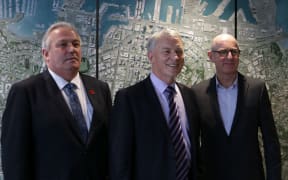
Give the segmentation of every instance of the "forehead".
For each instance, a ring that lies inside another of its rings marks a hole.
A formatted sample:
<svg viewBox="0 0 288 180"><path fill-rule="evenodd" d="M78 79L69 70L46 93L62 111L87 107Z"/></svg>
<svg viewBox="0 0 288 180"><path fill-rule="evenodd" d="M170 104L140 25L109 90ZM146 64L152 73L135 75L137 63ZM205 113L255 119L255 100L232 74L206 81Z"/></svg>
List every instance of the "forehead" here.
<svg viewBox="0 0 288 180"><path fill-rule="evenodd" d="M181 39L180 38L166 35L165 36L161 36L157 41L156 45L164 48L167 47L167 48L170 47L174 47L174 46L178 48L183 48L183 43Z"/></svg>
<svg viewBox="0 0 288 180"><path fill-rule="evenodd" d="M219 36L218 36L213 40L212 45L212 49L227 48L238 48L238 45L236 40L233 36L227 35L221 35Z"/></svg>
<svg viewBox="0 0 288 180"><path fill-rule="evenodd" d="M52 30L50 34L50 38L52 39L56 39L56 41L68 39L73 39L78 40L80 39L78 35L73 29L65 27L59 27L59 28Z"/></svg>

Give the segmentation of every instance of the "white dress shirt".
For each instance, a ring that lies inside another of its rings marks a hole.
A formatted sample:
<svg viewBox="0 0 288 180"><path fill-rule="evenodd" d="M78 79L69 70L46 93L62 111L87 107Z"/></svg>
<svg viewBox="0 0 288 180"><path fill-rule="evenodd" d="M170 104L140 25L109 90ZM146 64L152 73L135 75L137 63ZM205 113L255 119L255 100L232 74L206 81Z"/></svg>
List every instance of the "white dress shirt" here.
<svg viewBox="0 0 288 180"><path fill-rule="evenodd" d="M82 110L86 123L88 130L90 129L93 113L93 108L87 96L85 88L81 79L79 73L77 73L76 77L71 80L71 83L74 83L77 87L75 90L75 91L78 96L81 106ZM60 76L58 75L50 69L48 67L48 70L52 77L56 83L62 94L66 102L70 109L71 111L70 103L69 105L69 100L66 94L63 89L68 82Z"/></svg>

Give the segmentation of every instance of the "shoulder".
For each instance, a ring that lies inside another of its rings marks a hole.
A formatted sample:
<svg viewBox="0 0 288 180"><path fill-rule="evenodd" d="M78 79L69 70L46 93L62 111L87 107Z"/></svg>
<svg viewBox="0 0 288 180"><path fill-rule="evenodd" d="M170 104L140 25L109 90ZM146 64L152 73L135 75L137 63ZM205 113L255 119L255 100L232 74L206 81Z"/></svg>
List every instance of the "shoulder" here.
<svg viewBox="0 0 288 180"><path fill-rule="evenodd" d="M216 83L215 80L215 79L213 76L212 78L201 81L191 86L191 89L195 91L199 91L199 90L201 91L206 89Z"/></svg>
<svg viewBox="0 0 288 180"><path fill-rule="evenodd" d="M245 76L241 74L239 74L239 83L243 83L247 85L247 86L251 88L252 87L262 88L266 86L266 84L264 80L257 78L246 76Z"/></svg>
<svg viewBox="0 0 288 180"><path fill-rule="evenodd" d="M109 89L109 87L108 83L105 82L89 75L84 74L80 74L81 80L82 78L83 83L86 88L92 88L90 87L96 88L94 87L99 88Z"/></svg>
<svg viewBox="0 0 288 180"><path fill-rule="evenodd" d="M147 78L143 80L136 83L136 84L129 86L125 88L119 89L116 93L115 97L115 101L120 100L120 99L123 100L135 103L139 103L149 101L147 100L152 100L154 101L157 97L157 96L151 81L150 78Z"/></svg>
<svg viewBox="0 0 288 180"><path fill-rule="evenodd" d="M184 93L182 92L186 93L192 92L192 89L181 83L177 83L177 85L182 93Z"/></svg>
<svg viewBox="0 0 288 180"><path fill-rule="evenodd" d="M208 86L211 81L211 79L206 79L208 80L204 80L197 83L193 85L192 84L192 88L195 88L204 87Z"/></svg>
<svg viewBox="0 0 288 180"><path fill-rule="evenodd" d="M44 87L41 84L45 82L44 80L44 76L43 73L39 73L41 74L33 75L25 79L18 81L13 84L11 88L16 89L35 88Z"/></svg>
<svg viewBox="0 0 288 180"><path fill-rule="evenodd" d="M103 84L101 85L106 84L107 84L107 83L101 80L97 79L97 78L90 75L88 75L80 73L80 76L83 81L92 83L97 84Z"/></svg>
<svg viewBox="0 0 288 180"><path fill-rule="evenodd" d="M34 99L35 101L36 95L36 94L43 93L46 89L47 91L47 86L45 83L45 78L42 72L39 74L31 76L28 78L14 83L9 90L9 92L7 98L7 104L13 102L13 103L18 105L22 103L26 102L32 99Z"/></svg>
<svg viewBox="0 0 288 180"><path fill-rule="evenodd" d="M141 96L142 93L146 91L149 86L153 86L150 80L146 78L146 79L143 80L138 82L133 85L129 86L125 88L122 88L117 91L117 94L121 94L123 95L125 94L131 96Z"/></svg>

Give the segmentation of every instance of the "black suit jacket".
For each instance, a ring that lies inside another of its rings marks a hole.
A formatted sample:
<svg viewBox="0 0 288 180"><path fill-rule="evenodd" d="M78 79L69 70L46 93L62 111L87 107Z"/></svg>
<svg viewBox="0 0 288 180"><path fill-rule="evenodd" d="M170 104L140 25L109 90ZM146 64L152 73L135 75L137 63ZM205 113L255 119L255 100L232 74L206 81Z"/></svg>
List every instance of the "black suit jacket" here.
<svg viewBox="0 0 288 180"><path fill-rule="evenodd" d="M265 158L267 176L267 180L281 180L280 147L274 123L269 97L264 82L238 74L238 93L236 110L231 130L230 135L227 135L222 120L217 98L216 83L215 76L212 78L192 87L196 95L198 108L200 114L201 140L201 146L200 153L202 173L204 180L264 180L264 172L260 147L261 145L258 140L258 130L260 129L262 136Z"/></svg>
<svg viewBox="0 0 288 180"><path fill-rule="evenodd" d="M149 77L135 85L118 91L115 98L115 103L112 109L112 117L109 123L109 140L110 174L111 180L175 180L175 159L172 144L170 140L168 128L163 111L151 81ZM194 135L197 130L193 120L193 110L194 110L191 99L191 90L178 83L183 98L189 123L191 147L191 163L192 165L189 180L195 179L195 169L196 155L195 145L197 142Z"/></svg>
<svg viewBox="0 0 288 180"><path fill-rule="evenodd" d="M80 138L76 121L74 121L68 106L55 82L50 75L48 71L45 72L13 85L9 93L6 106L2 120L2 135L1 139L2 151L2 163L5 180L98 180L105 179L108 173L107 168L107 121L112 105L109 87L106 83L99 81L92 77L80 74L89 99L94 109L92 121L87 144L83 143Z"/></svg>

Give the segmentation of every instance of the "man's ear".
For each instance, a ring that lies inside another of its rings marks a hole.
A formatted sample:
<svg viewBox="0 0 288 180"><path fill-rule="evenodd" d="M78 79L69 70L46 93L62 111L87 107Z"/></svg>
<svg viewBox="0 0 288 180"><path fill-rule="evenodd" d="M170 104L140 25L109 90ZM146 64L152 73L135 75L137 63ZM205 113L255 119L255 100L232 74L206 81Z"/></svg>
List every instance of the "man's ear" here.
<svg viewBox="0 0 288 180"><path fill-rule="evenodd" d="M41 52L43 57L46 58L48 55L48 51L46 49L42 49Z"/></svg>
<svg viewBox="0 0 288 180"><path fill-rule="evenodd" d="M213 58L212 55L213 57L212 52L211 50L207 52L208 57L210 62L213 62Z"/></svg>
<svg viewBox="0 0 288 180"><path fill-rule="evenodd" d="M45 62L49 61L48 60L48 56L49 52L48 53L47 49L43 49L41 50L42 56Z"/></svg>
<svg viewBox="0 0 288 180"><path fill-rule="evenodd" d="M147 56L150 62L152 63L153 54L150 50L147 54Z"/></svg>

